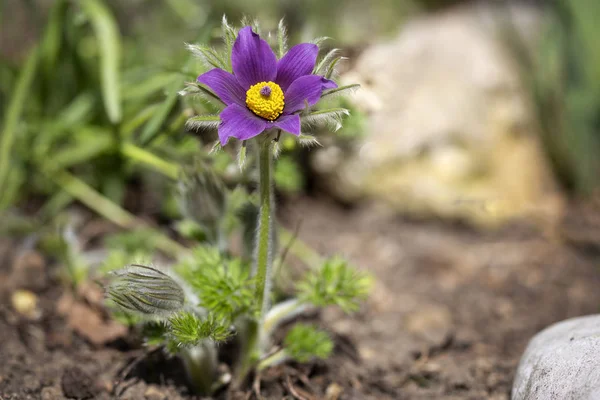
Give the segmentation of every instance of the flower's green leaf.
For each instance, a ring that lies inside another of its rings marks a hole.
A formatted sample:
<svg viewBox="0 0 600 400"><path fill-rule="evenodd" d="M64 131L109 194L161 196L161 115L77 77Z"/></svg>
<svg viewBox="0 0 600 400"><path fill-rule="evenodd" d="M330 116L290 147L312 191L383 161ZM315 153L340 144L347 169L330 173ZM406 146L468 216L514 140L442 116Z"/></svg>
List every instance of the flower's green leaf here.
<svg viewBox="0 0 600 400"><path fill-rule="evenodd" d="M231 336L231 331L228 324L219 319L212 314L203 319L189 312L179 312L168 319L169 329L169 336L176 342L178 347L193 346L206 339L210 339L216 342L224 341Z"/></svg>
<svg viewBox="0 0 600 400"><path fill-rule="evenodd" d="M286 353L292 358L302 363L307 362L314 358L325 359L329 357L333 349L333 343L327 333L318 329L311 325L303 324L297 324L289 331L285 338L284 343Z"/></svg>
<svg viewBox="0 0 600 400"><path fill-rule="evenodd" d="M254 310L254 281L249 276L249 267L238 259L229 259L222 257L216 247L201 246L195 249L191 257L186 259L176 266L176 269L192 287L199 298L200 306L215 314L220 319L232 321L240 314L252 314Z"/></svg>
<svg viewBox="0 0 600 400"><path fill-rule="evenodd" d="M359 307L360 302L364 300L368 295L372 281L370 276L364 272L358 271L348 265L347 261L336 257L326 261L320 269L311 271L307 275L304 280L299 283L297 287L299 291L299 298L303 301L322 307L330 305L336 305L346 312L356 311Z"/></svg>

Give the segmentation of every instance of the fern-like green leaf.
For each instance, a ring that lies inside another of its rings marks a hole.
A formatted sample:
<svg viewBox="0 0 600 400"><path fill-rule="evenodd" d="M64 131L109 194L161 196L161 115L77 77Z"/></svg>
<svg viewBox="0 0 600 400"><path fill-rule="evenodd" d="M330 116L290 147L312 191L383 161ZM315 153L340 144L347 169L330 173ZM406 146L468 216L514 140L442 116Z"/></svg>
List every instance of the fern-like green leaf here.
<svg viewBox="0 0 600 400"><path fill-rule="evenodd" d="M348 265L346 261L340 258L335 257L326 261L320 269L309 272L303 281L298 284L299 296L301 300L319 307L331 305L336 305L346 312L352 312L358 310L360 304L368 295L372 281L370 276L364 272L358 271Z"/></svg>
<svg viewBox="0 0 600 400"><path fill-rule="evenodd" d="M315 326L304 324L297 324L289 331L285 338L284 343L286 353L292 358L302 363L307 362L314 358L325 359L329 357L332 352L334 346L332 341L327 333L314 327Z"/></svg>

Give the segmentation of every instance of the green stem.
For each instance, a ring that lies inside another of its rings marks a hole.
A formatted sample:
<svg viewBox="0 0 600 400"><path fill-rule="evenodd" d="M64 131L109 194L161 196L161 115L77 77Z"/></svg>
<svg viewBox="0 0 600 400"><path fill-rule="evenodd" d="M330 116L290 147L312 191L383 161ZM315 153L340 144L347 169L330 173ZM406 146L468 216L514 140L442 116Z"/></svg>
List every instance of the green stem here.
<svg viewBox="0 0 600 400"><path fill-rule="evenodd" d="M217 367L217 356L216 349L213 343L205 341L200 344L191 348L182 350L180 354L184 362L185 369L189 379L198 393L202 395L210 395L213 391L213 385L215 382Z"/></svg>
<svg viewBox="0 0 600 400"><path fill-rule="evenodd" d="M273 223L272 219L273 211L272 174L272 141L268 138L259 146L259 190L260 202L258 228L256 244L256 259L255 263L256 283L255 297L261 306L260 319L262 321L269 307L269 294L271 287L270 278L272 262L272 233Z"/></svg>
<svg viewBox="0 0 600 400"><path fill-rule="evenodd" d="M282 349L265 358L258 363L257 368L258 371L261 371L269 367L280 364L290 359L288 353L284 350L286 349Z"/></svg>

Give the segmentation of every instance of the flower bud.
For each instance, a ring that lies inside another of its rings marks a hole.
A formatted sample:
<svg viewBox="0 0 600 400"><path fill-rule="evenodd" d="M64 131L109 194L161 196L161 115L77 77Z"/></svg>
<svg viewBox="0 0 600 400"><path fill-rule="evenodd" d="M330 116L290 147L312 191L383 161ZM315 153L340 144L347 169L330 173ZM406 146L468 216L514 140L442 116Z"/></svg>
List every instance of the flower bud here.
<svg viewBox="0 0 600 400"><path fill-rule="evenodd" d="M157 269L142 265L132 264L124 269L114 272L115 278L107 288L107 296L124 310L147 315L166 314L170 314L182 310L185 301L185 297L183 289L173 278Z"/></svg>
<svg viewBox="0 0 600 400"><path fill-rule="evenodd" d="M213 172L208 169L202 169L197 172L185 173L178 184L183 215L194 221L204 228L209 236L209 240L215 241L217 234L219 222L225 213L226 203L226 193L224 185L219 178Z"/></svg>

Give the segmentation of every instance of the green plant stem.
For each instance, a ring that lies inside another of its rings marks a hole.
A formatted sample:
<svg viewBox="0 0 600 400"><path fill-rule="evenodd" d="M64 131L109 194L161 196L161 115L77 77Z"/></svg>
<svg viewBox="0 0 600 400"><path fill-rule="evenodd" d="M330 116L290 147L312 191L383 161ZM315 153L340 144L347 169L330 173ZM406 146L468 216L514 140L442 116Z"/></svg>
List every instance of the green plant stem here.
<svg viewBox="0 0 600 400"><path fill-rule="evenodd" d="M256 243L256 254L255 264L256 282L255 297L260 307L260 322L264 318L269 307L269 292L271 288L270 276L272 264L272 220L273 210L272 175L272 141L268 137L259 147L259 196L260 200L258 227Z"/></svg>
<svg viewBox="0 0 600 400"><path fill-rule="evenodd" d="M259 362L257 366L257 370L260 371L272 366L280 364L290 359L288 353L283 349L278 351L263 359Z"/></svg>
<svg viewBox="0 0 600 400"><path fill-rule="evenodd" d="M266 315L263 323L261 327L262 331L261 335L264 340L268 338L277 327L286 322L311 309L310 305L299 300L299 299L294 298L282 302L272 307Z"/></svg>
<svg viewBox="0 0 600 400"><path fill-rule="evenodd" d="M188 349L184 349L179 353L184 361L184 365L190 381L198 393L202 395L208 395L212 393L216 375L217 367L217 356L215 347L212 342L204 341L200 344Z"/></svg>

